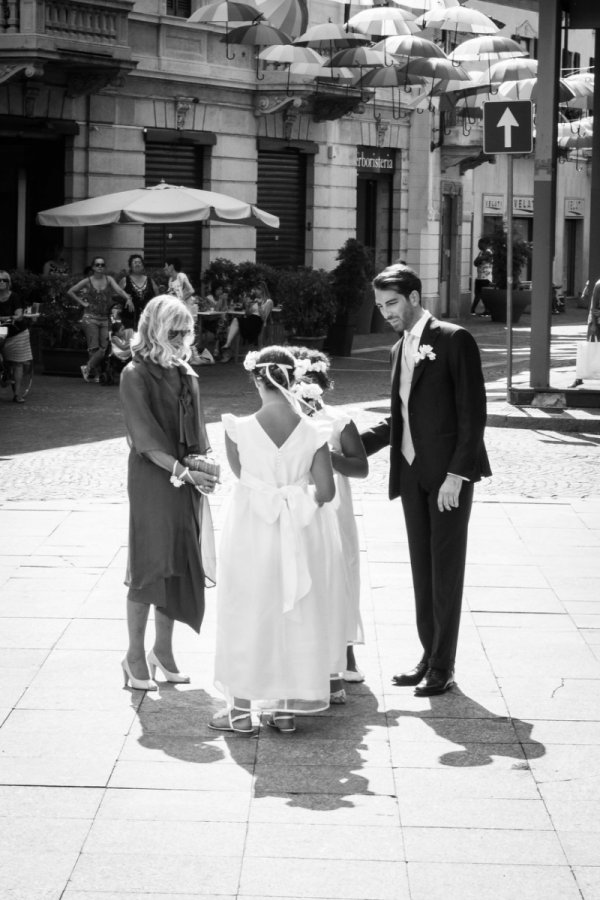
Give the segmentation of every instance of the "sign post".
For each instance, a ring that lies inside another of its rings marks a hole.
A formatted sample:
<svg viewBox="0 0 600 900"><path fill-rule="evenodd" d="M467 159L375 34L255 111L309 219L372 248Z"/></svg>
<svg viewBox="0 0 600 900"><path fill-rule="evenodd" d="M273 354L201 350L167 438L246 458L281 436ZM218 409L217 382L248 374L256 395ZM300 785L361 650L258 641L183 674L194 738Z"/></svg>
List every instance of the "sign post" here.
<svg viewBox="0 0 600 900"><path fill-rule="evenodd" d="M533 149L533 114L531 101L489 101L483 104L483 152L490 155L503 154L507 155L507 260L507 300L507 384L506 398L509 402L512 385L512 361L513 343L512 336L513 284L513 156L531 153Z"/></svg>

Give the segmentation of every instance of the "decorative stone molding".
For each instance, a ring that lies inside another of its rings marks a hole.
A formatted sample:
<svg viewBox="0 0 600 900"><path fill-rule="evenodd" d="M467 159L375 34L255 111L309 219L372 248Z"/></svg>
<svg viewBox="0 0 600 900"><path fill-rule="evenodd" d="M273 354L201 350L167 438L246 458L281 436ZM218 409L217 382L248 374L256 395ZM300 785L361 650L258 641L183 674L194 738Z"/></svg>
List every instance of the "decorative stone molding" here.
<svg viewBox="0 0 600 900"><path fill-rule="evenodd" d="M191 97L179 96L175 98L176 110L176 129L181 130L185 129L187 116L193 105L198 103L198 97Z"/></svg>
<svg viewBox="0 0 600 900"><path fill-rule="evenodd" d="M376 139L377 147L383 147L384 145L386 136L389 129L389 122L382 120L381 113L377 113L375 117Z"/></svg>
<svg viewBox="0 0 600 900"><path fill-rule="evenodd" d="M255 116L269 115L284 109L287 109L290 114L296 114L301 111L305 104L304 98L292 95L261 92L256 97L254 107L254 112ZM296 113L291 113L293 108Z"/></svg>
<svg viewBox="0 0 600 900"><path fill-rule="evenodd" d="M43 76L44 71L42 66L38 64L26 63L16 64L0 66L0 83L11 81L17 75L22 74L26 79L35 78L39 78Z"/></svg>
<svg viewBox="0 0 600 900"><path fill-rule="evenodd" d="M123 86L125 75L134 66L129 66L126 70L121 66L113 66L98 69L91 67L86 69L72 68L67 68L67 96L73 98L97 93L109 86L119 88Z"/></svg>

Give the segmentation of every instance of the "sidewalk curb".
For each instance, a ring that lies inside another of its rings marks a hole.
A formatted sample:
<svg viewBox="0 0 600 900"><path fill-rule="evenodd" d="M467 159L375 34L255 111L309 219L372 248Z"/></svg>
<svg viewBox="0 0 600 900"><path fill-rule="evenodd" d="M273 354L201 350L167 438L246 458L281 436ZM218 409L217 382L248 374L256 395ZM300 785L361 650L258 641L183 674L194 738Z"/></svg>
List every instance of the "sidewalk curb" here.
<svg viewBox="0 0 600 900"><path fill-rule="evenodd" d="M570 433L600 434L600 410L594 410L595 415L573 415L574 410L558 410L546 411L539 408L516 406L497 413L488 413L486 427L529 429ZM586 411L578 410L579 414Z"/></svg>

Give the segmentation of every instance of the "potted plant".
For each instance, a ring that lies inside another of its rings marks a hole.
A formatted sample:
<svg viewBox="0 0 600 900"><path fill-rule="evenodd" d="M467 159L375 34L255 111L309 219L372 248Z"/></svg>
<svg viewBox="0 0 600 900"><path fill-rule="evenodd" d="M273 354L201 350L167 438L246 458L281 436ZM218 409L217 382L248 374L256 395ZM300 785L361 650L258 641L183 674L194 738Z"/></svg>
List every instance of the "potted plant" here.
<svg viewBox="0 0 600 900"><path fill-rule="evenodd" d="M507 231L503 225L486 238L493 256L492 267L492 275L493 283L490 288L483 288L482 293L483 302L490 313L493 321L500 322L507 322ZM513 285L512 304L512 321L516 324L523 313L531 304L531 291L519 289L521 271L531 257L531 249L529 243L521 238L514 236L512 244L513 259L512 264Z"/></svg>
<svg viewBox="0 0 600 900"><path fill-rule="evenodd" d="M301 267L295 270L283 270L279 276L277 289L283 327L290 343L315 347L323 349L328 329L336 317L336 303L331 281L331 275L322 269L315 270L309 267Z"/></svg>
<svg viewBox="0 0 600 900"><path fill-rule="evenodd" d="M372 312L372 292L371 288L372 272L372 263L369 253L363 244L354 238L349 238L341 248L336 257L338 264L331 274L336 307L336 317L329 329L326 346L329 353L338 356L350 356L357 316L362 305L367 301Z"/></svg>
<svg viewBox="0 0 600 900"><path fill-rule="evenodd" d="M49 275L40 277L40 290L41 300L38 327L41 340L41 354L44 374L80 376L81 367L88 359L85 336L80 325L82 314L82 307L72 300L66 292L69 286L78 280L71 276Z"/></svg>

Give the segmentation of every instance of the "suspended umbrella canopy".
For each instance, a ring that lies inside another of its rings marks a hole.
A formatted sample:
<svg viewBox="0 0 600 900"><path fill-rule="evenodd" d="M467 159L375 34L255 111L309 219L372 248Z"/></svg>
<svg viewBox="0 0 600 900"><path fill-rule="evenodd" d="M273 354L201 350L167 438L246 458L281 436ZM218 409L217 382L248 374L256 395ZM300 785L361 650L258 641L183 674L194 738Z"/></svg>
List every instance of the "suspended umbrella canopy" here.
<svg viewBox="0 0 600 900"><path fill-rule="evenodd" d="M417 23L423 28L432 28L455 32L455 36L459 33L486 34L496 34L500 28L492 19L475 9L462 6L450 7L452 8L438 7L434 8L417 19Z"/></svg>
<svg viewBox="0 0 600 900"><path fill-rule="evenodd" d="M588 71L587 73L579 73L568 76L564 80L569 87L574 92L575 96L572 101L569 101L571 107L582 108L586 108L592 105L594 92L594 75Z"/></svg>
<svg viewBox="0 0 600 900"><path fill-rule="evenodd" d="M297 36L304 32L308 24L308 15L307 0L255 0L257 7L270 24L292 37Z"/></svg>
<svg viewBox="0 0 600 900"><path fill-rule="evenodd" d="M356 73L349 68L343 67L332 67L327 60L321 58L323 61L317 64L313 63L293 63L290 67L290 73L296 77L336 83L343 83L347 85L356 80Z"/></svg>
<svg viewBox="0 0 600 900"><path fill-rule="evenodd" d="M300 46L309 46L323 53L327 53L330 57L337 50L370 43L368 36L347 31L341 26L329 22L310 27L301 35L292 42Z"/></svg>
<svg viewBox="0 0 600 900"><path fill-rule="evenodd" d="M448 55L451 60L458 62L470 62L493 59L497 60L514 58L527 56L527 52L514 40L505 36L496 34L479 36L465 41L458 46Z"/></svg>
<svg viewBox="0 0 600 900"><path fill-rule="evenodd" d="M380 6L388 6L402 9L410 13L414 16L418 16L422 14L438 8L450 7L459 5L459 0L386 0L382 3L374 3L373 0L351 0L352 5L372 7L375 5ZM336 0L345 5L349 5L348 0Z"/></svg>
<svg viewBox="0 0 600 900"><path fill-rule="evenodd" d="M243 25L235 28L230 31L228 38L221 38L221 42L259 47L264 47L276 44L287 44L291 43L291 38L282 31L262 21L256 21L249 25Z"/></svg>
<svg viewBox="0 0 600 900"><path fill-rule="evenodd" d="M348 21L349 26L371 37L381 37L399 35L409 35L418 30L413 17L404 10L386 6L378 6L370 9L366 9L352 16Z"/></svg>
<svg viewBox="0 0 600 900"><path fill-rule="evenodd" d="M404 87L407 83L410 85L422 85L426 83L426 79L408 72L406 66L388 66L380 69L374 69L368 72L359 80L358 85L361 87L378 88L391 88Z"/></svg>
<svg viewBox="0 0 600 900"><path fill-rule="evenodd" d="M463 67L454 65L450 60L437 57L419 58L411 58L407 66L412 74L434 79L443 79L459 81L466 81L470 80L470 75Z"/></svg>
<svg viewBox="0 0 600 900"><path fill-rule="evenodd" d="M213 220L248 225L266 225L275 228L279 227L279 218L253 205L224 194L162 183L146 188L139 188L86 199L37 213L37 222L41 225L57 227L86 227L122 223L155 224L174 224L197 221Z"/></svg>
<svg viewBox="0 0 600 900"><path fill-rule="evenodd" d="M337 51L325 65L336 67L362 68L369 67L377 67L385 65L385 58L384 53L373 48L363 47L355 47Z"/></svg>
<svg viewBox="0 0 600 900"><path fill-rule="evenodd" d="M420 57L436 57L446 59L448 58L440 46L429 40L419 35L409 35L388 37L377 43L373 49L382 50L386 53L395 57L403 58Z"/></svg>
<svg viewBox="0 0 600 900"><path fill-rule="evenodd" d="M262 13L256 6L243 2L237 2L237 0L219 0L219 2L212 3L195 11L187 20L188 23L220 24L233 22L240 23L250 23L261 17Z"/></svg>
<svg viewBox="0 0 600 900"><path fill-rule="evenodd" d="M497 99L505 100L508 99L537 101L538 85L538 78L526 78L518 80L506 81L498 85L498 90ZM575 95L572 89L563 79L559 79L559 103L565 103L573 99Z"/></svg>
<svg viewBox="0 0 600 900"><path fill-rule="evenodd" d="M531 78L537 76L538 61L536 59L524 58L519 59L507 59L499 61L490 66L489 73L490 81L495 82L515 81L526 78Z"/></svg>
<svg viewBox="0 0 600 900"><path fill-rule="evenodd" d="M292 44L281 44L267 47L260 51L258 55L260 60L270 64L285 65L291 65L295 63L310 63L320 66L325 62L325 58L318 53L313 48L296 46Z"/></svg>
<svg viewBox="0 0 600 900"><path fill-rule="evenodd" d="M563 149L588 149L592 147L593 139L593 116L583 117L575 122L562 122L558 123L558 145Z"/></svg>

